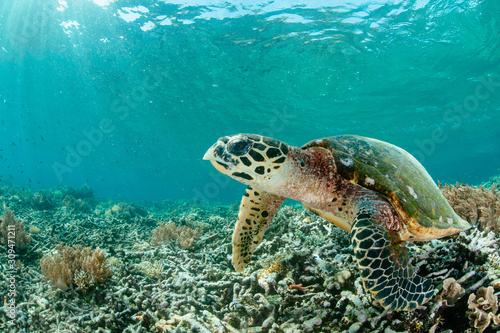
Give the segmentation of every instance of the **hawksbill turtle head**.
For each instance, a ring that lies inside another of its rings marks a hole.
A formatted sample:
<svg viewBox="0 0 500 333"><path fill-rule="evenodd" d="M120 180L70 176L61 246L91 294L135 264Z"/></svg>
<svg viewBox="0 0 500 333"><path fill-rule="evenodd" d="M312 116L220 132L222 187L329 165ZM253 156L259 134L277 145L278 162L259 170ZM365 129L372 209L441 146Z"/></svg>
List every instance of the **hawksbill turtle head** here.
<svg viewBox="0 0 500 333"><path fill-rule="evenodd" d="M221 137L205 154L203 160L210 160L217 170L247 185L268 185L281 178L283 167L286 163L290 146L284 143L274 139L258 135L250 134L239 134L235 135Z"/></svg>

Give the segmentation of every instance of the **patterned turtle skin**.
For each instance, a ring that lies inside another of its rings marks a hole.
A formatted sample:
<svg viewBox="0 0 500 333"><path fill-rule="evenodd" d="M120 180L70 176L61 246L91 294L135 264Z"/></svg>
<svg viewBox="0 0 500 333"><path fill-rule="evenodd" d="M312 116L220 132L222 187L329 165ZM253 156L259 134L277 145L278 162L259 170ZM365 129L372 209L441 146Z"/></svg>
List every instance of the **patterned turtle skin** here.
<svg viewBox="0 0 500 333"><path fill-rule="evenodd" d="M371 293L377 302L388 311L403 311L416 309L428 301L434 292L431 281L416 275L409 261L405 241L425 241L452 235L469 228L469 224L455 213L422 165L411 155L402 149L391 144L374 139L350 135L335 136L312 141L299 148L274 139L252 134L239 134L220 138L205 154L204 159L210 160L217 170L249 186L242 199L233 237L233 266L240 272L250 261L252 254L261 241L265 231L286 198L297 200L320 216L351 234L351 242L365 288Z"/></svg>

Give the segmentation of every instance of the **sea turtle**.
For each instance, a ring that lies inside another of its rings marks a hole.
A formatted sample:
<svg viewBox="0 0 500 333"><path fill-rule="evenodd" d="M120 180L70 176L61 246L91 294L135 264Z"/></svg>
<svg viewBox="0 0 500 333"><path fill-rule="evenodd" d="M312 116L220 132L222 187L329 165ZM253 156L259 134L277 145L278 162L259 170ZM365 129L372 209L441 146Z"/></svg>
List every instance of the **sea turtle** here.
<svg viewBox="0 0 500 333"><path fill-rule="evenodd" d="M304 206L351 234L351 241L364 286L387 311L415 309L429 300L434 291L431 281L416 275L409 261L404 241L426 241L454 234L471 227L455 213L423 166L408 152L391 144L371 138L351 135L344 135L314 140L299 148L271 138L252 134L238 134L220 138L206 153L203 158L211 161L217 170L249 186L242 199L233 237L233 265L239 272L249 263L252 253L262 240L264 232L286 198L290 198L302 202Z"/></svg>

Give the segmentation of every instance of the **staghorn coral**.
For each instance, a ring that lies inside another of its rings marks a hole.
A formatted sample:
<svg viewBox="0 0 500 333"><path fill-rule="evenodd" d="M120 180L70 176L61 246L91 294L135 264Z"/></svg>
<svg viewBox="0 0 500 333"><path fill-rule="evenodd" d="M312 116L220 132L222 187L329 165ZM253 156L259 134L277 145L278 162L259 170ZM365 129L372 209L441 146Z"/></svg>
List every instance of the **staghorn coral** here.
<svg viewBox="0 0 500 333"><path fill-rule="evenodd" d="M30 244L31 240L31 236L27 234L24 225L24 221L16 220L13 211L7 209L4 214L4 216L0 225L0 229L3 236L2 240L2 244L10 246L14 245L17 250L22 251Z"/></svg>
<svg viewBox="0 0 500 333"><path fill-rule="evenodd" d="M498 300L497 296L493 294L494 288L490 286L487 288L481 287L477 292L477 294L470 294L468 301L468 308L469 306L468 316L473 322L474 327L480 332L483 332L489 325L493 323L493 326L500 326L500 314L496 314L498 310Z"/></svg>
<svg viewBox="0 0 500 333"><path fill-rule="evenodd" d="M192 229L186 226L176 226L175 223L170 223L166 224L161 224L153 230L152 242L155 247L166 242L174 240L178 241L179 245L183 248L192 248L200 237L202 233L197 229Z"/></svg>
<svg viewBox="0 0 500 333"><path fill-rule="evenodd" d="M465 184L456 183L456 185L444 185L440 184L440 188L443 194L457 214L464 219L476 225L485 231L500 231L500 191L495 190L497 186L493 185L489 188L481 187L475 187Z"/></svg>
<svg viewBox="0 0 500 333"><path fill-rule="evenodd" d="M78 290L85 290L93 285L103 283L110 277L112 273L103 252L98 248L92 251L91 247L82 247L81 245L69 246L61 243L57 246L57 250L55 253L43 256L40 262L41 269L44 276L48 278L53 286L64 290L76 284Z"/></svg>

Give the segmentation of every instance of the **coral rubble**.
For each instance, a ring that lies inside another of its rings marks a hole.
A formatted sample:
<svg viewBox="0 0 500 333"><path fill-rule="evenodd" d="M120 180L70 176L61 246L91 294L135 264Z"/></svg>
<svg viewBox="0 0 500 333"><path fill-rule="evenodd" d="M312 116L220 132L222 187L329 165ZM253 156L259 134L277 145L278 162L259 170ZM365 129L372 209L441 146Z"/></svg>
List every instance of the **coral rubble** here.
<svg viewBox="0 0 500 333"><path fill-rule="evenodd" d="M64 187L49 190L54 206L47 210L34 206L32 193L7 187L1 189L3 200L32 230L31 244L15 262L16 294L16 319L12 322L6 316L5 304L0 310L0 332L156 332L291 333L314 332L322 333L381 332L443 333L448 332L494 332L499 317L497 297L500 286L500 257L498 253L499 239L494 233L473 229L453 237L416 244L408 243L411 261L420 275L431 280L435 289L434 297L420 308L410 312L385 312L364 289L350 245L349 234L299 206L284 206L275 217L243 274L235 272L231 264L232 234L237 214L237 205L208 204L195 201L166 201L139 205L109 201L98 202L89 189L74 190ZM9 289L9 275L0 269L0 290ZM2 223L16 220L11 212L6 212ZM2 251L0 260L6 260L7 251Z"/></svg>

